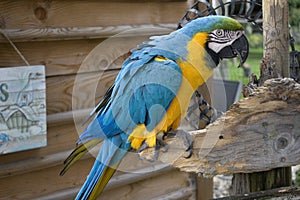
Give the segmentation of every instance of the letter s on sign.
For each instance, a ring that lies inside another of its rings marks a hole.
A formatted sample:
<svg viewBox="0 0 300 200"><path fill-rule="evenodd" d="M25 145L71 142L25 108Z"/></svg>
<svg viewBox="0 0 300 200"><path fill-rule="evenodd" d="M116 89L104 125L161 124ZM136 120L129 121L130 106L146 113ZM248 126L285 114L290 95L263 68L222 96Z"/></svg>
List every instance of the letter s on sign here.
<svg viewBox="0 0 300 200"><path fill-rule="evenodd" d="M2 83L0 86L0 100L3 102L7 101L7 100L9 96L8 89L8 85L6 83Z"/></svg>

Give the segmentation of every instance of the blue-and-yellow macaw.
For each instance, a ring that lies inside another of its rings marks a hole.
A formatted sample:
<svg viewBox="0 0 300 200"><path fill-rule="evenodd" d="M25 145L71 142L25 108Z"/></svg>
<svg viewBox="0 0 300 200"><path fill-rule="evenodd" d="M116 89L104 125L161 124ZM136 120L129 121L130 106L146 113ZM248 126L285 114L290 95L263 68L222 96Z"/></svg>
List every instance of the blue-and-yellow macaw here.
<svg viewBox="0 0 300 200"><path fill-rule="evenodd" d="M142 144L146 144L150 147L156 146L156 135L177 129L187 110L192 93L213 74L214 69L222 58L242 57L240 63L244 62L248 55L248 43L241 24L232 18L221 16L209 16L193 20L182 28L173 32L168 35L152 37L149 41L139 45L125 61L114 83L108 90L102 100L92 113L97 115L80 136L76 148L66 160L61 175L86 152L103 140L103 144L87 179L76 197L77 200L94 199L99 195L115 172L123 157L132 149L138 150Z"/></svg>

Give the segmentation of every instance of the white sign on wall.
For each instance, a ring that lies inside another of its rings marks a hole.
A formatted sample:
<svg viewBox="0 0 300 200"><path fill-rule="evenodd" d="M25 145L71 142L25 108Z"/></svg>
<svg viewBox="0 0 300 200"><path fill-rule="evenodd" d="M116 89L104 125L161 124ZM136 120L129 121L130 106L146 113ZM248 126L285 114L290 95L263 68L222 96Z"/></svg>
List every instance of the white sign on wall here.
<svg viewBox="0 0 300 200"><path fill-rule="evenodd" d="M18 67L0 68L0 154L3 154L30 149L46 146L47 142L46 137L46 104L45 67L41 65L37 66L30 66Z"/></svg>

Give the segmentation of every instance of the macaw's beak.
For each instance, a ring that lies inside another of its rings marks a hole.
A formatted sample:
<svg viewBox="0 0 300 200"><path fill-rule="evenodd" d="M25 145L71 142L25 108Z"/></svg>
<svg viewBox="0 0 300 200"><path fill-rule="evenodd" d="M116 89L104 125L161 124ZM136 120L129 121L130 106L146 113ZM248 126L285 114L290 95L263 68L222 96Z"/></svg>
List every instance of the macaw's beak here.
<svg viewBox="0 0 300 200"><path fill-rule="evenodd" d="M223 48L219 53L219 57L222 58L231 58L239 56L240 58L240 62L238 67L242 66L242 65L246 60L248 56L249 50L249 44L247 39L245 35L243 35L240 37L230 45Z"/></svg>

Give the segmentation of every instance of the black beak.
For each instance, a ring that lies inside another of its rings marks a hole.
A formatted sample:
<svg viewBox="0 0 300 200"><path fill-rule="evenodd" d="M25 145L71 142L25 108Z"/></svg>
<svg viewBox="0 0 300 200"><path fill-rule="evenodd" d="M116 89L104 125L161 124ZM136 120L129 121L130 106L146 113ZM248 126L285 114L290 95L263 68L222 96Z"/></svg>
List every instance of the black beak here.
<svg viewBox="0 0 300 200"><path fill-rule="evenodd" d="M249 50L249 44L247 39L245 35L243 35L239 38L233 43L231 45L224 48L219 52L219 57L222 58L231 58L239 56L240 58L240 62L238 67L242 66L242 65L246 60L248 56Z"/></svg>

